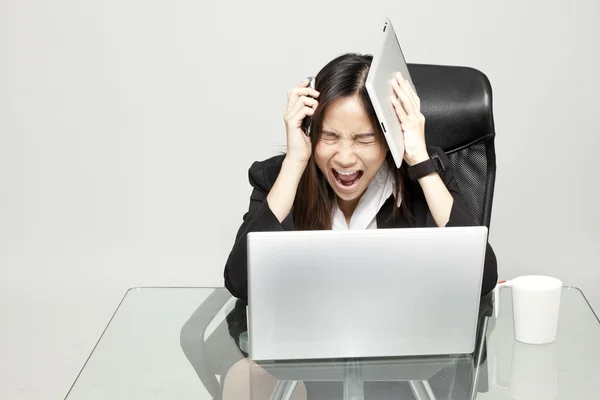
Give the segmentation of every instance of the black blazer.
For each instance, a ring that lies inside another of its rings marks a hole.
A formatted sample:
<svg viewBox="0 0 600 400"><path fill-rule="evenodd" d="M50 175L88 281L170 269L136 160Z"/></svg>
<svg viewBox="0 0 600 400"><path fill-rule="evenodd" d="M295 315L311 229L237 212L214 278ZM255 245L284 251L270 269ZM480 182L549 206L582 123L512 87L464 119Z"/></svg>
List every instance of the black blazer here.
<svg viewBox="0 0 600 400"><path fill-rule="evenodd" d="M254 162L249 170L249 181L253 188L250 198L249 211L243 216L243 222L237 233L235 243L229 255L224 271L225 285L230 292L235 296L242 299L247 299L247 233L255 231L294 231L294 223L291 213L280 223L269 207L266 198L277 178L285 155L279 155L261 162ZM470 213L467 205L460 191L451 167L447 167L445 171L439 173L454 200L447 226L472 226L476 225ZM419 184L406 179L404 182L407 195L402 201L406 201L414 220L413 227L437 227L427 205L424 194ZM393 220L390 218L395 198L392 194L384 204L376 216L378 229L407 227L408 223L402 212L398 212ZM495 255L488 242L485 259L482 288L482 295L489 293L495 286L497 282L497 263ZM430 148L429 153L437 152L446 167L450 165L447 156L440 148Z"/></svg>

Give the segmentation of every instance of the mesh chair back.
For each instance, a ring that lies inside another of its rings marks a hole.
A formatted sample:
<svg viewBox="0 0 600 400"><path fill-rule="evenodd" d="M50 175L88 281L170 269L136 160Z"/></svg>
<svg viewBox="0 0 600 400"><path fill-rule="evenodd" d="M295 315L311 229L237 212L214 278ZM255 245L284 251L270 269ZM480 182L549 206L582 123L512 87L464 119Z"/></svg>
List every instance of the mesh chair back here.
<svg viewBox="0 0 600 400"><path fill-rule="evenodd" d="M480 71L467 67L417 64L407 64L421 102L421 110L426 119L426 145L440 147L446 152L455 171L455 176L476 223L489 227L491 215L496 169L496 161L494 144L495 134L492 106L492 90L488 78Z"/></svg>

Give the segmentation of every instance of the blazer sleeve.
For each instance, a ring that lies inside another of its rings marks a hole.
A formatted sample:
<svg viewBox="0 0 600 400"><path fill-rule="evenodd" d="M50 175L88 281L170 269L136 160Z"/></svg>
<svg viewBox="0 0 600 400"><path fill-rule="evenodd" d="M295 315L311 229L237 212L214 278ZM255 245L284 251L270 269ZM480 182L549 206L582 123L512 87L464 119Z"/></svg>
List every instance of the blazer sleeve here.
<svg viewBox="0 0 600 400"><path fill-rule="evenodd" d="M251 232L292 230L294 229L291 213L281 224L270 208L266 199L269 191L274 183L267 180L265 172L265 162L254 162L248 171L249 181L253 189L250 198L249 208L243 217L243 222L236 235L234 245L228 257L224 271L225 286L235 297L246 300L247 296L247 234Z"/></svg>
<svg viewBox="0 0 600 400"><path fill-rule="evenodd" d="M448 189L454 200L446 227L465 226L473 226L477 225L474 220L467 204L461 192L448 158L444 151L439 148L430 148L429 153L436 152L440 157L446 167L445 171L439 173L444 183ZM488 241L486 248L482 286L482 295L485 295L492 291L496 285L498 277L497 268L497 260L494 252ZM427 226L437 226L430 212L427 213Z"/></svg>

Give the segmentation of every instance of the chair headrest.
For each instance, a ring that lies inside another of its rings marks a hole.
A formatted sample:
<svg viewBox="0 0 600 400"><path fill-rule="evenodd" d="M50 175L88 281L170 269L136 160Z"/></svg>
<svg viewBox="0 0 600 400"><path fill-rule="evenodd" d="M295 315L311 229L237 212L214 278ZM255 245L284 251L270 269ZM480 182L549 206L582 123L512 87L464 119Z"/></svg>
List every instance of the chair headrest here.
<svg viewBox="0 0 600 400"><path fill-rule="evenodd" d="M421 102L421 111L426 119L426 139L428 146L436 146L448 151L459 149L485 137L493 137L495 133L492 109L492 90L488 78L480 71L469 67L417 64L408 64L409 71Z"/></svg>

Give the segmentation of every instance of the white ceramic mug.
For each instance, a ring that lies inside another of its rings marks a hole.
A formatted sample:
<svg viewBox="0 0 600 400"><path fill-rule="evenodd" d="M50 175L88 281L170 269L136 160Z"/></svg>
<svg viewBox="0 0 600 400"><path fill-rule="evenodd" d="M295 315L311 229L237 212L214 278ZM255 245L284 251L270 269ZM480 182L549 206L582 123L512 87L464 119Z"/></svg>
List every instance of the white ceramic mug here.
<svg viewBox="0 0 600 400"><path fill-rule="evenodd" d="M494 306L496 310L496 318L500 314L500 290L504 287L512 287L512 297L514 330L515 338L521 342L531 344L543 344L553 342L556 338L562 287L562 282L558 279L552 277L535 275L517 277L512 280L500 282L494 290Z"/></svg>

